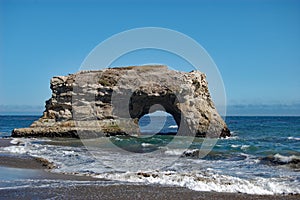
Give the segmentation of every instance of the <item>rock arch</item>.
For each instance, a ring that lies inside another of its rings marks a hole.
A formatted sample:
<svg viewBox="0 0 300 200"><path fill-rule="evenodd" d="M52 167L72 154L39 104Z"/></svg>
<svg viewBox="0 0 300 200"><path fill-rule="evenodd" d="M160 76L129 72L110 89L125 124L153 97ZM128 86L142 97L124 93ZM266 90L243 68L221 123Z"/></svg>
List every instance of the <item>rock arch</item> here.
<svg viewBox="0 0 300 200"><path fill-rule="evenodd" d="M34 123L28 128L15 129L12 136L48 136L79 137L78 132L83 132L89 137L93 134L97 136L102 135L102 136L123 134L130 134L136 128L138 128L137 122L143 115L148 114L150 109L153 105L158 104L162 106L166 112L172 114L179 127L178 131L178 135L220 137L230 136L230 132L225 123L218 113L211 99L206 80L205 75L199 71L185 72L170 70L165 66L142 66L138 67L112 68L99 71L85 71L67 76L52 77L51 81L52 97L46 103L46 109L42 117ZM131 122L123 127L122 122L126 121Z"/></svg>

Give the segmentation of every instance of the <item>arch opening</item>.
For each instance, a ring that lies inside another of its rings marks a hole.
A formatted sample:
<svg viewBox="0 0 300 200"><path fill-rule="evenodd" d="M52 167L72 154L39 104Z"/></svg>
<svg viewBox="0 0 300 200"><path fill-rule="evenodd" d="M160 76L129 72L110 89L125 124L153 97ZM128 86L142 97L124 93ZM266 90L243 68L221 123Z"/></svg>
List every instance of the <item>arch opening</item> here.
<svg viewBox="0 0 300 200"><path fill-rule="evenodd" d="M121 122L117 125L125 132L124 136L120 136L123 142L116 141L112 138L111 140L113 144L127 151L140 153L156 151L160 147L169 145L178 136L192 136L193 132L190 131L187 121L184 115L185 113L184 107L182 111L181 102L185 100L180 98L171 89L161 88L161 86L151 87L151 91L148 87L141 87L132 93L130 90L123 89L118 91L118 95L114 96L113 113ZM162 136L164 139L160 140Z"/></svg>
<svg viewBox="0 0 300 200"><path fill-rule="evenodd" d="M141 136L145 137L149 137L155 135L176 135L178 130L178 125L175 120L173 116L171 114L161 110L155 110L157 111L147 114L143 115L139 120L138 123L140 130Z"/></svg>
<svg viewBox="0 0 300 200"><path fill-rule="evenodd" d="M181 123L182 113L179 107L178 106L179 101L176 96L172 91L168 91L168 92L164 94L154 95L150 95L145 93L141 91L136 91L131 95L129 105L129 113L131 118L140 120L144 115L150 114L155 112L158 111L166 112L167 113L173 117L178 127L178 129Z"/></svg>

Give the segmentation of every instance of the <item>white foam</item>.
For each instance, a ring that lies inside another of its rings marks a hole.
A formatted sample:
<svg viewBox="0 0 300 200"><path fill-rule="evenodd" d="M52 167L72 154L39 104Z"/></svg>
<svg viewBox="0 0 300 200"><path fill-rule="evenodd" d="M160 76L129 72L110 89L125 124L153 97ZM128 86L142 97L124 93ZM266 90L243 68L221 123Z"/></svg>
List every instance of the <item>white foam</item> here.
<svg viewBox="0 0 300 200"><path fill-rule="evenodd" d="M294 176L284 174L284 177L264 178L250 175L249 177L229 172L230 175L225 175L223 169L225 161L220 160L214 161L210 161L198 159L191 159L179 158L175 167L166 168L173 171L145 171L151 175L147 177L137 174L137 170L127 170L126 163L121 163L125 166L123 171L129 171L125 173L117 173L114 169L106 167L105 163L107 162L113 166L119 164L121 159L114 159L124 157L124 154L120 154L104 149L99 152L100 159L96 160L91 156L90 151L86 151L84 147L59 146L34 143L22 139L22 144L18 146L11 146L0 149L0 151L4 151L21 154L27 154L33 156L42 157L52 162L59 167L52 171L62 173L78 173L82 175L93 175L99 178L103 178L118 181L132 182L180 186L189 188L193 190L204 191L231 192L238 192L252 194L288 194L286 193L300 194L299 182L293 178L289 179ZM169 149L166 147L160 147L162 154L157 154L164 159L152 159L157 162L162 160L182 155L185 151L184 149ZM144 159L143 154L135 154L131 157L126 157L129 165L135 162L143 164ZM299 156L283 156L277 153L273 158L288 162L294 159L300 159ZM247 156L247 160L253 162L247 154L240 154ZM196 150L188 150L187 153L192 153ZM245 159L241 162L245 163ZM148 142L143 145L148 145ZM224 170L227 172L230 170ZM111 155L116 154L116 156Z"/></svg>
<svg viewBox="0 0 300 200"><path fill-rule="evenodd" d="M38 138L40 139L32 138L13 138L10 142L11 144L16 145L27 145L33 142L33 141L37 141L42 142L52 141L52 140L44 138Z"/></svg>
<svg viewBox="0 0 300 200"><path fill-rule="evenodd" d="M237 136L227 136L224 138L219 138L222 140L235 140L240 138Z"/></svg>
<svg viewBox="0 0 300 200"><path fill-rule="evenodd" d="M178 126L176 125L171 125L167 128L178 128Z"/></svg>
<svg viewBox="0 0 300 200"><path fill-rule="evenodd" d="M11 152L9 153L24 154L28 152L28 148L27 150L26 146L11 146L7 147L4 147L3 150L6 151Z"/></svg>
<svg viewBox="0 0 300 200"><path fill-rule="evenodd" d="M231 145L232 148L237 148L241 145L233 145L235 144Z"/></svg>
<svg viewBox="0 0 300 200"><path fill-rule="evenodd" d="M241 149L244 150L250 147L250 145L243 145L242 144Z"/></svg>
<svg viewBox="0 0 300 200"><path fill-rule="evenodd" d="M293 160L300 160L300 156L293 155L289 156L284 156L280 154L275 154L274 156L275 160L276 160L287 163L291 162Z"/></svg>
<svg viewBox="0 0 300 200"><path fill-rule="evenodd" d="M143 183L156 184L168 185L186 187L193 190L200 191L208 191L240 193L268 195L279 194L284 194L288 193L299 194L300 192L300 188L293 187L293 188L280 182L276 181L271 181L267 179L259 178L255 180L248 180L242 179L235 177L229 176L210 173L202 174L199 173L181 174L170 171L164 172L153 172L135 173L131 172L123 173L107 173L94 176L100 178L123 181Z"/></svg>
<svg viewBox="0 0 300 200"><path fill-rule="evenodd" d="M69 155L77 155L74 151L70 150L72 151L63 151L61 152L65 155L71 156Z"/></svg>
<svg viewBox="0 0 300 200"><path fill-rule="evenodd" d="M10 143L14 145L24 144L24 140L17 138L15 138L11 140Z"/></svg>
<svg viewBox="0 0 300 200"><path fill-rule="evenodd" d="M238 132L236 131L230 131L231 135L231 137L237 136L238 134Z"/></svg>
<svg viewBox="0 0 300 200"><path fill-rule="evenodd" d="M32 139L18 138L17 138L10 140L10 143L14 145L2 148L2 151L11 152L9 153L24 154L30 152L30 149L36 145L31 143Z"/></svg>
<svg viewBox="0 0 300 200"><path fill-rule="evenodd" d="M118 137L114 137L115 140L118 141L122 141L124 140Z"/></svg>
<svg viewBox="0 0 300 200"><path fill-rule="evenodd" d="M288 137L289 140L300 140L300 138L296 137Z"/></svg>
<svg viewBox="0 0 300 200"><path fill-rule="evenodd" d="M185 150L181 149L173 149L171 150L167 150L164 152L166 155L179 156L183 154Z"/></svg>
<svg viewBox="0 0 300 200"><path fill-rule="evenodd" d="M142 143L141 146L143 147L147 147L154 146L152 144L148 143Z"/></svg>

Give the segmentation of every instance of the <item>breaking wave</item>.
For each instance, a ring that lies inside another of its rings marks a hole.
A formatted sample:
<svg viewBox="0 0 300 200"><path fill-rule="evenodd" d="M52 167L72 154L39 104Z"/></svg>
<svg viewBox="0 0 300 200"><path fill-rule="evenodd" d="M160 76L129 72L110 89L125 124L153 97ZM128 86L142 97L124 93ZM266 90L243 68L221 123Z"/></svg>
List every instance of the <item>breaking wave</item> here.
<svg viewBox="0 0 300 200"><path fill-rule="evenodd" d="M156 184L186 187L193 190L202 191L231 192L236 192L252 194L300 194L299 181L291 179L295 175L291 175L272 177L255 176L252 171L249 176L245 170L245 175L236 173L238 169L242 170L240 165L253 166L255 168L257 161L247 154L239 155L241 159L209 160L197 159L199 149L182 150L184 149L161 149L166 157L174 156L178 156L178 160L174 165L164 169L160 169L152 171L126 171L120 172L102 165L100 161L94 159L86 149L82 146L58 145L47 140L43 140L23 139L21 138L10 141L13 145L8 147L0 148L0 152L5 152L19 154L24 154L36 157L42 157L54 163L57 168L51 170L54 172L61 173L83 175L106 179L119 182L121 185L125 182L149 184ZM280 165L294 165L299 167L300 157L295 155L285 156L279 154L274 155L258 161L259 162L264 162L272 165L269 167ZM111 159L111 154L103 151L101 155L103 160ZM152 144L143 143L144 148ZM141 159L144 154L137 154ZM243 147L240 144L238 148ZM231 170L228 166L232 166ZM268 167L265 171L269 171Z"/></svg>
<svg viewBox="0 0 300 200"><path fill-rule="evenodd" d="M260 159L263 164L276 165L280 165L289 167L294 169L298 171L300 171L300 156L293 155L285 156L277 153L277 154L269 156Z"/></svg>

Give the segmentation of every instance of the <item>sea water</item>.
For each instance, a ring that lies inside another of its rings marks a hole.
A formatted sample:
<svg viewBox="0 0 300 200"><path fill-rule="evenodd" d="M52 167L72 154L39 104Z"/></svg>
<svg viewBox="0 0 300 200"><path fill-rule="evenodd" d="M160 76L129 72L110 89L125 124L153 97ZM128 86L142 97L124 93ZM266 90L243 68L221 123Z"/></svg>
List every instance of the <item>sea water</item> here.
<svg viewBox="0 0 300 200"><path fill-rule="evenodd" d="M227 124L232 133L232 137L216 140L210 152L204 157L198 155L205 139L197 138L190 143L188 137L175 138L171 135L146 135L157 127L159 118L152 119L144 118L140 123L140 127L145 134L144 138L138 139L124 136L84 140L60 138L20 138L12 140L12 146L0 148L0 154L23 154L46 158L57 166L52 172L92 176L111 180L113 184L158 184L172 186L180 186L200 191L237 192L253 194L300 194L300 117L226 117ZM2 137L10 135L12 129L18 127L25 127L31 124L39 116L0 116L0 132ZM177 126L172 117L166 117L161 130L166 133L176 132ZM11 187L15 180L0 179L0 189ZM31 187L35 185L33 180L22 181L18 179L17 187ZM53 181L39 180L39 186L44 184L50 186ZM75 182L67 184L80 184ZM57 181L53 186L57 186Z"/></svg>

